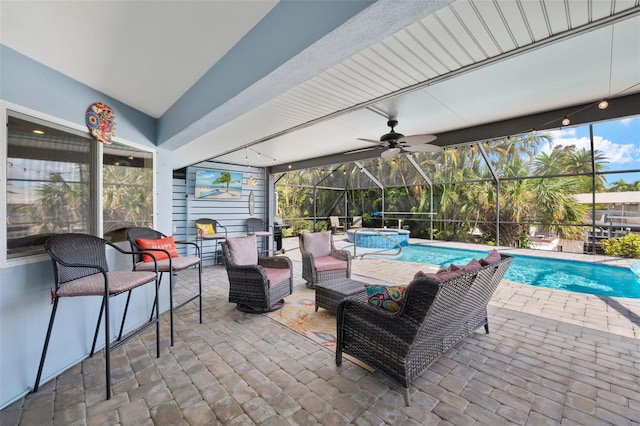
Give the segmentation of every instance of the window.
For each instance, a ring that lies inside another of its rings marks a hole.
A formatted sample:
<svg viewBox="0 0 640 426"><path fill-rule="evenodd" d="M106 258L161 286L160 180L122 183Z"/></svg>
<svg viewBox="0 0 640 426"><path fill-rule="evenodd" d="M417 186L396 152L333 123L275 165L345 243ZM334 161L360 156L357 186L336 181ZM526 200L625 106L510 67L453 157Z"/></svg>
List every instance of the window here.
<svg viewBox="0 0 640 426"><path fill-rule="evenodd" d="M121 144L104 145L102 173L103 179L102 203L103 217L103 229L105 237L113 241L120 241L125 239L122 230L127 227L133 226L152 227L153 221L153 178L152 153L138 150Z"/></svg>
<svg viewBox="0 0 640 426"><path fill-rule="evenodd" d="M7 255L8 259L41 253L46 240L51 234L71 232L99 234L103 228L106 237L115 241L123 238L116 230L129 226L151 226L153 205L153 154L121 144L101 145L86 133L10 111L8 115L7 160L6 221ZM98 226L98 210L103 209L103 227ZM98 190L101 177L103 182L101 197ZM97 175L102 169L102 176Z"/></svg>

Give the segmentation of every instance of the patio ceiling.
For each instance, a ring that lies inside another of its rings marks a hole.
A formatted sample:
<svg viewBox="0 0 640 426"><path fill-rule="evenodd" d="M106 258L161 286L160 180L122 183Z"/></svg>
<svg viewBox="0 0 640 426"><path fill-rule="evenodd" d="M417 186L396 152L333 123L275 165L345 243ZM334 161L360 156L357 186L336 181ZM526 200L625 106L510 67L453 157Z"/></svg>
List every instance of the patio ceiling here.
<svg viewBox="0 0 640 426"><path fill-rule="evenodd" d="M91 27L79 24L97 2L2 2L2 43L148 114L159 118L159 147L172 150L175 169L207 160L272 168L276 171L307 166L310 159L323 158L328 165L347 152L356 152L359 159L379 155L379 148L358 138L376 139L387 131L387 116L399 119L398 131L405 134L436 133L438 145L468 142L475 137L501 136L530 130L557 127L557 121L578 110L599 100L640 93L640 0L447 1L402 1L380 0L361 10L345 11L338 26L326 29L297 54L284 57L277 67L216 104L203 109L174 131L164 131L180 115L201 105L213 93L198 89L209 72L236 52L258 24L266 24L271 15L298 2L156 2L151 14L148 2L115 2L100 18L102 28L113 29L111 49L103 49L95 59L101 63L117 63L116 78L105 78L92 66L78 67L78 42ZM549 115L509 122L483 133L464 130L550 111ZM614 113L601 112L583 119L608 118ZM639 113L636 101L621 112ZM36 12L40 19L26 19ZM208 40L216 40L214 52ZM157 67L166 73L151 72Z"/></svg>

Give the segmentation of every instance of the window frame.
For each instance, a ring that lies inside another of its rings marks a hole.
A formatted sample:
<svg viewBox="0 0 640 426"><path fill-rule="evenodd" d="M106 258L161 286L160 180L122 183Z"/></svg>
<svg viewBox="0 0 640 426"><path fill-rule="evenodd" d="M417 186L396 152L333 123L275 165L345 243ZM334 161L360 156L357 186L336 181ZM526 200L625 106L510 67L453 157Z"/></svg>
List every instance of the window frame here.
<svg viewBox="0 0 640 426"><path fill-rule="evenodd" d="M64 130L74 131L84 133L88 132L86 126L15 104L0 100L0 113L2 117L3 130L0 134L0 190L5 195L0 203L0 216L7 218L7 203L6 199L7 189L8 131L7 123L9 115L22 119L32 119L36 121L43 121L54 127L60 127ZM104 152L103 145L91 138L97 145L92 156L92 171L90 181L90 191L93 195L90 200L91 208L90 217L92 233L103 238L104 223L103 210L103 166ZM14 258L7 258L7 238L8 232L6 219L0 229L0 268L24 265L49 260L49 256L45 253L36 253ZM144 145L126 140L115 136L113 142L133 148L137 150L148 152L152 155L152 189L153 193L152 210L152 221L155 228L157 217L156 177L157 165L157 151Z"/></svg>

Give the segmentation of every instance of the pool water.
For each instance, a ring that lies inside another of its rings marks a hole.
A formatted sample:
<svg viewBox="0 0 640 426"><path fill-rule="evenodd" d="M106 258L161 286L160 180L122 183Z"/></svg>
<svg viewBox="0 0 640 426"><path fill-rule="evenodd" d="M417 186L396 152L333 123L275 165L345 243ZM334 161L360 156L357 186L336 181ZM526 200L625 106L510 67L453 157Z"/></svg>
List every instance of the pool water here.
<svg viewBox="0 0 640 426"><path fill-rule="evenodd" d="M347 230L347 238L349 242L353 243L355 238L358 247L369 248L381 248L396 249L398 243L402 246L408 246L410 232L406 230L379 229L359 228L361 229Z"/></svg>
<svg viewBox="0 0 640 426"><path fill-rule="evenodd" d="M634 278L632 271L628 268L574 261L542 258L520 255L513 255L514 258L504 277L505 279L520 283L555 289L565 290L604 296L635 298L640 298L640 282ZM479 251L427 246L412 244L403 248L401 254L394 259L398 260L446 266L452 263L464 265L474 258L479 259L485 257L489 250L485 251Z"/></svg>

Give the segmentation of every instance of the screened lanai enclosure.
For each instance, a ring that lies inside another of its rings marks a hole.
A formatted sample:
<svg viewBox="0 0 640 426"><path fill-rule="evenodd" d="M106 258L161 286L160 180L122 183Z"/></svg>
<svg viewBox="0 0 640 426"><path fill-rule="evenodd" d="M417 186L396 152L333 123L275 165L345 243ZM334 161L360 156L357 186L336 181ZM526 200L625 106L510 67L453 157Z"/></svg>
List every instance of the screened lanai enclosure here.
<svg viewBox="0 0 640 426"><path fill-rule="evenodd" d="M640 171L635 162L620 161L623 154L640 157L640 117L624 119L544 132L533 131L508 137L449 147L440 152L401 153L392 159L375 158L291 171L276 175L277 215L288 226L287 233L294 234L303 230L322 230L330 228L329 218L337 217L342 228L348 229L356 218L362 217L362 226L369 228L398 228L409 230L411 237L580 253L602 253L609 239L640 238ZM627 141L627 147L614 141Z"/></svg>

